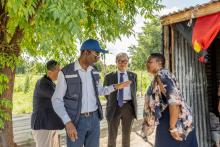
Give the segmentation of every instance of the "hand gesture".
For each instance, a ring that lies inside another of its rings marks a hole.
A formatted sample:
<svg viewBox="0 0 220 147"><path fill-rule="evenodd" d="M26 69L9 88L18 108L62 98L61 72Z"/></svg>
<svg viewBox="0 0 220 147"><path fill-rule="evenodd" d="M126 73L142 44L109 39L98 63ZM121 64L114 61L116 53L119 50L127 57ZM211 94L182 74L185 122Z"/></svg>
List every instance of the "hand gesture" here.
<svg viewBox="0 0 220 147"><path fill-rule="evenodd" d="M124 82L117 84L114 85L116 89L122 89L129 86L131 83L131 81L127 81L125 82Z"/></svg>
<svg viewBox="0 0 220 147"><path fill-rule="evenodd" d="M70 121L66 123L65 127L67 134L72 141L74 142L78 139L77 132L77 131L74 125L71 121Z"/></svg>

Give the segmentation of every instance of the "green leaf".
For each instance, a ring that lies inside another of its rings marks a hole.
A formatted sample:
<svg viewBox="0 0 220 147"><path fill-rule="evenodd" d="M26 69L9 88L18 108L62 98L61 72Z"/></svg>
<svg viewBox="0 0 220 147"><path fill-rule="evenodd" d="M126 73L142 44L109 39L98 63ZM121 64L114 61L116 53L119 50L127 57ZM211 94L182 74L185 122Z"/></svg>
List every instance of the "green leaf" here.
<svg viewBox="0 0 220 147"><path fill-rule="evenodd" d="M8 109L12 109L13 105L11 101L5 98L1 98L0 101L0 107L7 108Z"/></svg>

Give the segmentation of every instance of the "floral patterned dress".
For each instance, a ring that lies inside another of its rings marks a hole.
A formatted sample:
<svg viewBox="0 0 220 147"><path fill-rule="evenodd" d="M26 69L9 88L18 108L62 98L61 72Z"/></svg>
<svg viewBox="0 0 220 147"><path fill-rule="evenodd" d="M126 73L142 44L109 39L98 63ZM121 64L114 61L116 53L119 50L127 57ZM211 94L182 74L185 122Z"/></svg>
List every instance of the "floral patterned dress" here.
<svg viewBox="0 0 220 147"><path fill-rule="evenodd" d="M172 74L166 69L162 69L157 72L155 77L147 91L145 100L144 117L147 118L143 120L149 120L148 118L154 119L154 125L157 125L156 135L155 142L155 147L197 147L197 141L193 124L193 120L191 108L187 104L181 93L179 87L173 74ZM170 118L168 106L174 104L179 105L180 113L176 125L177 131L183 135L183 141L177 141L170 136L169 127L169 118Z"/></svg>

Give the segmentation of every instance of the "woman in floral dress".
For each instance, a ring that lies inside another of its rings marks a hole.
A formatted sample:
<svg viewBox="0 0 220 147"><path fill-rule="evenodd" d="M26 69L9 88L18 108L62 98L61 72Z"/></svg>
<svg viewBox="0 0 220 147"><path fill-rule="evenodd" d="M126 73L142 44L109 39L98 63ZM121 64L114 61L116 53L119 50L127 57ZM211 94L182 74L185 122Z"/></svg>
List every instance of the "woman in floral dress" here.
<svg viewBox="0 0 220 147"><path fill-rule="evenodd" d="M151 116L151 119L153 114L153 119L155 120L153 124L154 125L157 125L156 132L155 143L155 147L198 147L195 131L193 124L193 119L191 109L187 104L181 93L176 81L176 79L173 74L171 74L168 70L164 68L165 66L165 59L163 55L159 53L153 53L148 57L146 65L147 71L153 75L154 77L150 87L148 89L146 94L145 109L145 114L144 112L145 117ZM153 125L151 124L147 123L149 125ZM144 119L147 120L149 119Z"/></svg>

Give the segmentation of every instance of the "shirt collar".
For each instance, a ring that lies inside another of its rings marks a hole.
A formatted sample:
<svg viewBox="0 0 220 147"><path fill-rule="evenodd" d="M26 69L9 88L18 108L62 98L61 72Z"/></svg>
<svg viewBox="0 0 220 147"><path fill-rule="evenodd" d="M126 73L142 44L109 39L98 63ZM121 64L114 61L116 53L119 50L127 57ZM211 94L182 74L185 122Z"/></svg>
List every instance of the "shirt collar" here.
<svg viewBox="0 0 220 147"><path fill-rule="evenodd" d="M51 78L45 74L44 77L45 78L52 82L53 82Z"/></svg>
<svg viewBox="0 0 220 147"><path fill-rule="evenodd" d="M118 75L120 75L120 73L124 73L125 76L127 76L127 71L123 72L122 72L118 70L117 71Z"/></svg>
<svg viewBox="0 0 220 147"><path fill-rule="evenodd" d="M75 62L75 71L78 70L84 70L85 71L81 66L78 60L76 61ZM90 70L95 69L91 66L90 65L87 69L87 71L92 71Z"/></svg>

